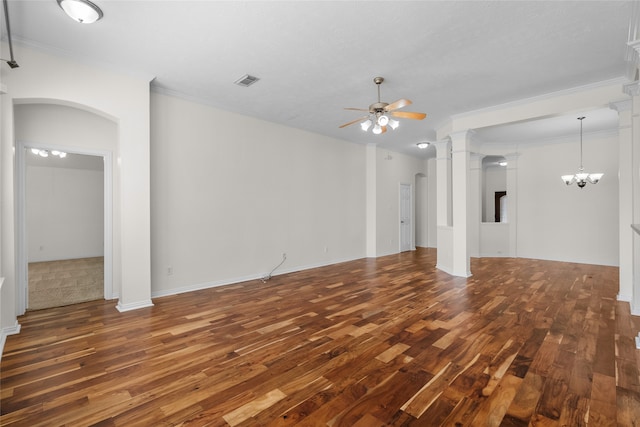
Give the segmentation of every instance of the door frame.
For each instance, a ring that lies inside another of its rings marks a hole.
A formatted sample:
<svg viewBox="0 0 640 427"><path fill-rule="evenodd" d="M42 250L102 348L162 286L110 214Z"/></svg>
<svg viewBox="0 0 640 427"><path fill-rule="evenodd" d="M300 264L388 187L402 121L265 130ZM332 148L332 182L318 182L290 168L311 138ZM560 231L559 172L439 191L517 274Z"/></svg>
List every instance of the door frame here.
<svg viewBox="0 0 640 427"><path fill-rule="evenodd" d="M15 157L16 177L15 189L16 199L16 223L17 227L16 250L17 315L23 315L28 307L28 260L26 216L26 148L36 148L62 151L73 154L78 154L102 157L104 162L103 173L103 206L104 212L103 216L104 248L104 288L103 293L105 299L113 299L113 185L112 152L105 150L98 150L26 141L17 141Z"/></svg>

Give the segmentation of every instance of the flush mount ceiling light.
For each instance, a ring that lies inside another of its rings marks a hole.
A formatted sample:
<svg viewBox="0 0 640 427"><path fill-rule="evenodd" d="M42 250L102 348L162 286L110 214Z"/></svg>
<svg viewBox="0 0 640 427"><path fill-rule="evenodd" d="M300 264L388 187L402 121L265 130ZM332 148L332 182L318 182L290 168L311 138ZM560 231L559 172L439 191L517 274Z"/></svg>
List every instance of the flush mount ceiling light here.
<svg viewBox="0 0 640 427"><path fill-rule="evenodd" d="M582 145L582 137L583 131L582 122L585 118L584 116L576 118L580 121L580 166L577 173L574 175L564 175L561 177L567 186L576 183L579 188L582 188L586 186L587 182L594 184L597 184L604 174L602 173L585 173L583 168L582 157L583 150Z"/></svg>
<svg viewBox="0 0 640 427"><path fill-rule="evenodd" d="M417 142L417 147L420 149L425 149L429 146L429 142L419 142L418 144Z"/></svg>
<svg viewBox="0 0 640 427"><path fill-rule="evenodd" d="M88 0L57 0L58 5L61 7L68 16L77 22L87 24L93 23L99 20L103 17L103 12L98 6Z"/></svg>
<svg viewBox="0 0 640 427"><path fill-rule="evenodd" d="M49 154L53 155L51 156L56 156L60 158L65 158L67 155L67 153L56 150L52 150L49 152L48 150L33 148L32 147L31 152L34 154L44 158L49 157Z"/></svg>

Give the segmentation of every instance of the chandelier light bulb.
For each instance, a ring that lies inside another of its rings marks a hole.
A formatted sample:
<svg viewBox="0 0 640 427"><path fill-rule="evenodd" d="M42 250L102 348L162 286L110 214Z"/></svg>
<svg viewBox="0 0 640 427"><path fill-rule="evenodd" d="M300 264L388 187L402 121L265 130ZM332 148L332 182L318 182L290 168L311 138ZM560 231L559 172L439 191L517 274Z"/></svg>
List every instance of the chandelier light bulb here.
<svg viewBox="0 0 640 427"><path fill-rule="evenodd" d="M394 130L399 126L399 122L398 121L393 119L389 119L388 125Z"/></svg>
<svg viewBox="0 0 640 427"><path fill-rule="evenodd" d="M375 134L381 134L382 132L382 128L378 125L380 124L376 124L373 129L372 132Z"/></svg>
<svg viewBox="0 0 640 427"><path fill-rule="evenodd" d="M361 123L361 126L362 130L366 132L371 126L372 125L372 121L370 120L366 120L365 122Z"/></svg>
<svg viewBox="0 0 640 427"><path fill-rule="evenodd" d="M381 126L386 126L389 122L389 117L385 115L380 115L382 116L378 117L377 124Z"/></svg>

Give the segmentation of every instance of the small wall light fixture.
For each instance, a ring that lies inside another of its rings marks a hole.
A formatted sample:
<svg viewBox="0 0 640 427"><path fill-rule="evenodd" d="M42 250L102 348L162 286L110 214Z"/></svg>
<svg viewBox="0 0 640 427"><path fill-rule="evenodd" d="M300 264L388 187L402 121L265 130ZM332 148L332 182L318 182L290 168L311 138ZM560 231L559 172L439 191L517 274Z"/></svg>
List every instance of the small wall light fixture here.
<svg viewBox="0 0 640 427"><path fill-rule="evenodd" d="M58 4L65 13L71 18L77 22L85 24L93 23L99 20L103 17L103 11L96 5L88 0L57 0Z"/></svg>
<svg viewBox="0 0 640 427"><path fill-rule="evenodd" d="M419 149L425 149L429 146L429 142L420 142L416 144Z"/></svg>

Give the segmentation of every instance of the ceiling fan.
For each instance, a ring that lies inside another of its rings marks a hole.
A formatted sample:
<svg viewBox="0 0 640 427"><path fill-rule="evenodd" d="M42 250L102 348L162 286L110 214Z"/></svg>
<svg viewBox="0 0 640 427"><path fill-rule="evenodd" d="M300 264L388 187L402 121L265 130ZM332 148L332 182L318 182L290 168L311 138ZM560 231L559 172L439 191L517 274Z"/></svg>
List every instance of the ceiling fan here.
<svg viewBox="0 0 640 427"><path fill-rule="evenodd" d="M398 111L394 111L412 104L411 100L402 98L392 103L380 102L380 86L384 79L383 77L375 77L373 80L377 86L378 94L378 101L370 105L368 109L352 108L345 108L346 110L365 111L369 114L339 126L341 128L360 122L362 130L366 131L374 124L372 132L376 134L386 133L388 126L395 130L400 123L388 116L406 119L422 120L426 117L426 113Z"/></svg>

